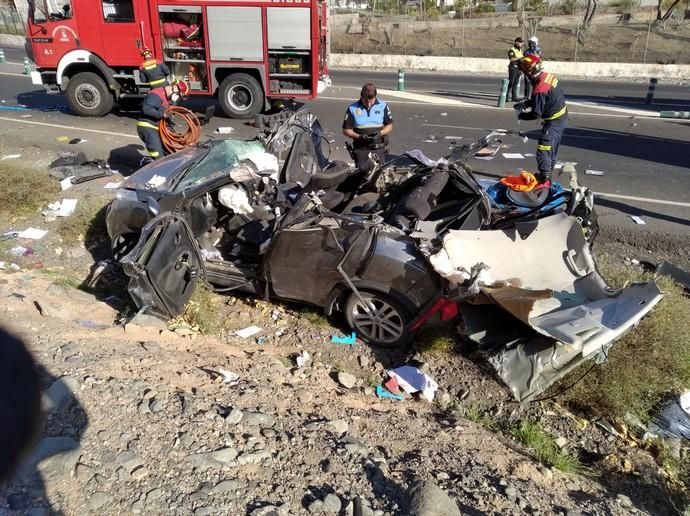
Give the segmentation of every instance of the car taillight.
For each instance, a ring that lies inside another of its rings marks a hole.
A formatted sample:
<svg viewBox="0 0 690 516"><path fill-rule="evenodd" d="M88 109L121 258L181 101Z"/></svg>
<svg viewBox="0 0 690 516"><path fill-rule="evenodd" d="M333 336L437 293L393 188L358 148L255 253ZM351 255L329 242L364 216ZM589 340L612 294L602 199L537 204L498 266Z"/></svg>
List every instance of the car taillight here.
<svg viewBox="0 0 690 516"><path fill-rule="evenodd" d="M454 318L458 315L459 311L457 302L443 297L440 297L427 311L420 315L418 319L410 326L410 331L416 331L429 320L436 315L438 315L438 321L442 322L450 320Z"/></svg>

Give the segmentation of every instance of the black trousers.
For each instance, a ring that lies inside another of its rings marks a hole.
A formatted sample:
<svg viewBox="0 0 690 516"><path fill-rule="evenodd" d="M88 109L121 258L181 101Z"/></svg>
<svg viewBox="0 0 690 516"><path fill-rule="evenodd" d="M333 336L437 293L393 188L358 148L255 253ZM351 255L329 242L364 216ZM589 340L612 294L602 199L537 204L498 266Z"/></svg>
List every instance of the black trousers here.
<svg viewBox="0 0 690 516"><path fill-rule="evenodd" d="M519 85L520 80L523 74L517 66L509 65L508 69L509 73L508 100L514 102L518 100L517 89Z"/></svg>
<svg viewBox="0 0 690 516"><path fill-rule="evenodd" d="M145 126L137 126L137 133L139 137L144 143L151 158L156 159L163 157L166 153L160 137L159 131Z"/></svg>
<svg viewBox="0 0 690 516"><path fill-rule="evenodd" d="M385 148L382 147L377 149L362 148L358 148L354 149L355 163L356 168L361 171L366 173L370 171L369 153L371 153L377 156L380 163L383 163L385 159Z"/></svg>
<svg viewBox="0 0 690 516"><path fill-rule="evenodd" d="M544 122L538 143L536 156L539 172L537 179L540 181L550 180L552 172L557 161L557 157L560 143L567 125L568 117L566 116L556 120Z"/></svg>

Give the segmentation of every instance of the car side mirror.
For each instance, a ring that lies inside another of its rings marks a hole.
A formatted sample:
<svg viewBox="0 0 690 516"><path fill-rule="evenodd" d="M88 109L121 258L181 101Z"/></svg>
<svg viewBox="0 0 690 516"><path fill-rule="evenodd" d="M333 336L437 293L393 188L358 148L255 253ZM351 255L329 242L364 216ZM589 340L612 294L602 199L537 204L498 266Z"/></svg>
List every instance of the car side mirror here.
<svg viewBox="0 0 690 516"><path fill-rule="evenodd" d="M160 206L158 202L153 198L150 195L147 199L147 203L148 209L153 216L156 216L160 214Z"/></svg>

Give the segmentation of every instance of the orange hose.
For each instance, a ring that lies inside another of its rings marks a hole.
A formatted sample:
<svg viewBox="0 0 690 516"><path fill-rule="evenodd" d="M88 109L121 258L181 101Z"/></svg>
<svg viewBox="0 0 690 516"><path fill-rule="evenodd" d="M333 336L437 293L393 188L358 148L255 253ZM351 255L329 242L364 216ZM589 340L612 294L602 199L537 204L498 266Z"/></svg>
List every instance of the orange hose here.
<svg viewBox="0 0 690 516"><path fill-rule="evenodd" d="M170 127L164 118L159 121L159 131L162 143L167 150L172 153L194 145L199 141L201 125L199 119L189 110L183 107L171 106L165 112L175 123L175 127L185 127L184 131L178 131Z"/></svg>

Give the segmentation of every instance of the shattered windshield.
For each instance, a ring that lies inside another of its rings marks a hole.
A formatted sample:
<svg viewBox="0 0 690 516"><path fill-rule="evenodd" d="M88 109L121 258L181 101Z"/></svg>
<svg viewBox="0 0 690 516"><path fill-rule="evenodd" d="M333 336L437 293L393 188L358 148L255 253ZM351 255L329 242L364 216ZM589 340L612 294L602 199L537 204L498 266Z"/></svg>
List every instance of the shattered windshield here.
<svg viewBox="0 0 690 516"><path fill-rule="evenodd" d="M202 159L188 170L181 179L174 187L174 191L179 191L187 187L198 183L218 173L224 172L236 166L243 160L252 155L265 153L265 148L260 142L256 141L223 140L216 143Z"/></svg>

